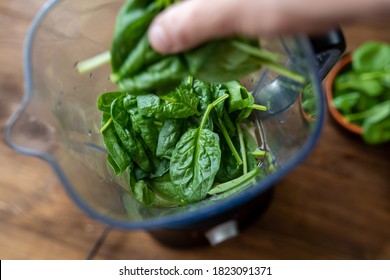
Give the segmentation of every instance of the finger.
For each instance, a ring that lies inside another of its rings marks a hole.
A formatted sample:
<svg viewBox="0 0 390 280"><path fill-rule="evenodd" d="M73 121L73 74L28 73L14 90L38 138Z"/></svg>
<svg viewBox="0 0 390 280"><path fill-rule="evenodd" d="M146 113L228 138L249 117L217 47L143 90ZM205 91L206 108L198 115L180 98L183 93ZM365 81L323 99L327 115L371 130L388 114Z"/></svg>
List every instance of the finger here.
<svg viewBox="0 0 390 280"><path fill-rule="evenodd" d="M230 36L236 34L251 36L255 36L258 32L259 21L264 22L263 29L267 30L267 26L266 22L270 20L268 15L273 14L270 8L262 7L268 11L262 16L261 9L252 6L257 5L274 1L246 0L237 1L233 0L187 0L174 5L164 11L155 18L149 30L149 39L153 48L162 53L173 53L187 50L208 40L218 38Z"/></svg>

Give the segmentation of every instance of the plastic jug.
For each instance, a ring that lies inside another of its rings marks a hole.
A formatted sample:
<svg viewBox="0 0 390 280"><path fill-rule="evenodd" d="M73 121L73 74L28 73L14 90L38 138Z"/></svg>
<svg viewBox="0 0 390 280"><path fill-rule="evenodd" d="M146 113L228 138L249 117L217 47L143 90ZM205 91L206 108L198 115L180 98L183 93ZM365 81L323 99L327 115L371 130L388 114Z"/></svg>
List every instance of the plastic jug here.
<svg viewBox="0 0 390 280"><path fill-rule="evenodd" d="M338 42L321 50L315 54L312 47L323 47L319 38L295 37L278 37L262 40L262 46L283 56L285 66L305 77L305 84L295 83L265 67L240 81L252 92L258 103L266 105L270 110L254 115L259 145L271 153L276 170L246 190L220 200L206 200L180 207L164 208L146 207L137 202L121 187L123 180L114 176L107 166L106 155L99 130L101 115L96 106L97 97L104 92L117 89L109 79L110 71L109 66L97 69L86 75L81 75L74 69L77 62L109 50L116 16L123 2L119 0L98 0L92 1L60 0L47 2L33 22L26 41L24 62L25 88L24 98L17 111L10 119L5 130L6 140L13 149L24 154L41 158L49 163L55 171L67 192L77 205L92 217L110 226L129 230L138 229L149 231L159 240L171 245L194 244L195 240L207 240L213 245L239 233L240 227L246 224L266 207L271 196L273 186L307 156L319 137L324 117L324 98L321 87L321 79L341 54L343 46ZM183 233L186 241L179 241Z"/></svg>

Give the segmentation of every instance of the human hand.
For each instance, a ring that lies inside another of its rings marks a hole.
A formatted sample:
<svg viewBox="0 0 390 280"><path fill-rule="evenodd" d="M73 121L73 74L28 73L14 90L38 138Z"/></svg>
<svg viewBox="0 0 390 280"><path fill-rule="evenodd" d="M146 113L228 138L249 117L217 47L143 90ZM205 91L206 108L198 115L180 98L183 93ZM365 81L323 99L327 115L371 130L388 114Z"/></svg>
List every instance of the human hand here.
<svg viewBox="0 0 390 280"><path fill-rule="evenodd" d="M153 48L162 53L173 53L187 50L209 40L237 35L253 37L264 36L274 34L315 33L329 29L342 22L354 19L383 10L389 12L390 8L390 0L329 0L323 1L301 0L186 0L171 6L156 17L149 30L149 40Z"/></svg>

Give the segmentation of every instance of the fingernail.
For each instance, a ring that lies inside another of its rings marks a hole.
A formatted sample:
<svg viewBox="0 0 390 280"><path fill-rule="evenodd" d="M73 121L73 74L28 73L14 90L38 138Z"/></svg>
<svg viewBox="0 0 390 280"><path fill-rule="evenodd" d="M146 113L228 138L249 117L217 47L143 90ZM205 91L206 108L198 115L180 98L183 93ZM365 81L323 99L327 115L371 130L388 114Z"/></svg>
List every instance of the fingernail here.
<svg viewBox="0 0 390 280"><path fill-rule="evenodd" d="M167 37L166 31L159 25L152 25L149 31L149 39L151 44L153 48L160 52L161 52L165 53L170 51L172 47L172 46L170 42Z"/></svg>

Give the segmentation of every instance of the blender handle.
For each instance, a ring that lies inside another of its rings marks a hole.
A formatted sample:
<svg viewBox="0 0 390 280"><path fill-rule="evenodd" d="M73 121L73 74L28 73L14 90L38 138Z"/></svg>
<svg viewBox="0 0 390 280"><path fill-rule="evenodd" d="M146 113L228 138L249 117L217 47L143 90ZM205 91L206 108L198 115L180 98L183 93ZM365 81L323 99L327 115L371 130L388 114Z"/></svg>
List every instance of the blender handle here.
<svg viewBox="0 0 390 280"><path fill-rule="evenodd" d="M346 48L346 44L344 36L342 31L339 27L331 30L325 34L321 34L309 37L310 42L312 46L315 56L315 61L318 67L320 79L323 80L328 73L335 64L343 54Z"/></svg>

